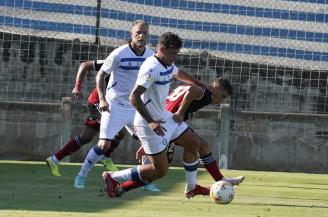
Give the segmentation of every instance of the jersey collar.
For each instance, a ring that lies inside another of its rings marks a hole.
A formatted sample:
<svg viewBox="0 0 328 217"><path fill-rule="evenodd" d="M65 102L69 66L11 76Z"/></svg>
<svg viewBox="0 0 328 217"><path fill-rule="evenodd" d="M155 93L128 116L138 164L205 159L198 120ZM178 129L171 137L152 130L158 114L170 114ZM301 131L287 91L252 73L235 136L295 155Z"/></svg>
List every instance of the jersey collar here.
<svg viewBox="0 0 328 217"><path fill-rule="evenodd" d="M167 70L168 65L167 65L163 62L155 55L154 56Z"/></svg>
<svg viewBox="0 0 328 217"><path fill-rule="evenodd" d="M139 55L133 48L131 45L131 43L129 43L129 47L133 53L137 56L143 56L146 50L146 47L144 50L142 53L142 54Z"/></svg>

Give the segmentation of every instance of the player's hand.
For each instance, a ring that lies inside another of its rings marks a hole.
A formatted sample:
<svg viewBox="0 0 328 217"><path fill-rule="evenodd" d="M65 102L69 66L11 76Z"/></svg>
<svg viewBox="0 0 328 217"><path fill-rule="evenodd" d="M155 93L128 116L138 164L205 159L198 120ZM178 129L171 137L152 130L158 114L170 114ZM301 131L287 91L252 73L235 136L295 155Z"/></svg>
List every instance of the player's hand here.
<svg viewBox="0 0 328 217"><path fill-rule="evenodd" d="M79 97L81 94L81 88L82 82L78 80L76 80L74 88L72 91L72 94L76 97L74 98L79 99Z"/></svg>
<svg viewBox="0 0 328 217"><path fill-rule="evenodd" d="M179 123L183 122L184 119L184 115L180 113L176 112L175 115L174 113L172 117L175 122Z"/></svg>
<svg viewBox="0 0 328 217"><path fill-rule="evenodd" d="M103 97L101 100L100 98L99 107L100 112L109 112L109 105L105 99Z"/></svg>
<svg viewBox="0 0 328 217"><path fill-rule="evenodd" d="M75 99L79 100L78 99L80 98L81 92L79 88L78 87L74 87L74 90L73 88L72 93L75 97Z"/></svg>
<svg viewBox="0 0 328 217"><path fill-rule="evenodd" d="M137 159L140 164L142 162L142 158L145 154L145 152L142 145L141 145L139 149L137 150L136 155L136 161Z"/></svg>
<svg viewBox="0 0 328 217"><path fill-rule="evenodd" d="M164 136L166 131L167 131L161 124L166 122L162 120L158 120L156 121L155 121L148 123L149 127L158 135L163 137Z"/></svg>

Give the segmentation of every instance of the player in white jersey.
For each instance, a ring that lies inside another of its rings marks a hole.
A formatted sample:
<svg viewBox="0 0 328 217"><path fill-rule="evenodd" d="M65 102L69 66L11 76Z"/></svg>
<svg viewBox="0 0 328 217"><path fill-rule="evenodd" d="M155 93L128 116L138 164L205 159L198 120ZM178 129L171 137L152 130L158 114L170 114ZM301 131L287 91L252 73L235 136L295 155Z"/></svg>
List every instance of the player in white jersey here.
<svg viewBox="0 0 328 217"><path fill-rule="evenodd" d="M106 188L107 194L111 197L116 197L127 191L163 177L167 172L169 165L166 151L170 141L174 141L176 145L184 147L184 164L186 176L186 196L189 198L198 195L209 195L209 189L198 185L196 180L198 160L198 154L200 142L192 141L197 140L192 131L185 122L177 122L172 119L173 114L167 111L165 107L165 103L169 90L170 84L173 78L189 83L206 87L206 85L197 80L187 73L179 69L174 65L174 61L181 47L182 42L178 35L168 32L160 37L157 49L157 53L153 56L148 58L143 64L140 69L136 85L130 96L130 100L137 110L134 123L135 130L144 148L146 154L149 155L152 165L139 165L133 168L111 173L107 172L103 172L103 178L106 184Z"/></svg>
<svg viewBox="0 0 328 217"><path fill-rule="evenodd" d="M96 79L97 89L99 96L99 109L102 113L100 126L99 141L97 145L90 150L85 160L79 173L75 178L74 185L77 188L84 188L86 179L88 173L101 157L101 155L107 151L110 146L112 141L117 133L125 126L133 127L133 122L135 114L135 109L129 100L129 96L135 84L140 66L144 62L146 58L151 56L155 53L151 49L146 46L149 36L149 28L148 24L141 20L137 20L133 24L131 32L131 42L116 49L108 56L103 65L97 74ZM107 88L105 86L105 77L109 74L111 75L108 83ZM104 90L106 88L106 96Z"/></svg>

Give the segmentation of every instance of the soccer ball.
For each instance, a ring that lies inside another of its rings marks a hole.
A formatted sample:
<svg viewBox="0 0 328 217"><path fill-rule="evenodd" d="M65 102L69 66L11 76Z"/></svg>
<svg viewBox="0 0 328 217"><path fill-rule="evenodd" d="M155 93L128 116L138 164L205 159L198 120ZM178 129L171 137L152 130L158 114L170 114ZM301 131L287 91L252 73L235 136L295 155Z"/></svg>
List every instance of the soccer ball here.
<svg viewBox="0 0 328 217"><path fill-rule="evenodd" d="M232 185L229 182L225 181L217 181L211 186L210 193L210 198L216 203L223 204L227 204L231 202L233 200L234 196L234 189Z"/></svg>

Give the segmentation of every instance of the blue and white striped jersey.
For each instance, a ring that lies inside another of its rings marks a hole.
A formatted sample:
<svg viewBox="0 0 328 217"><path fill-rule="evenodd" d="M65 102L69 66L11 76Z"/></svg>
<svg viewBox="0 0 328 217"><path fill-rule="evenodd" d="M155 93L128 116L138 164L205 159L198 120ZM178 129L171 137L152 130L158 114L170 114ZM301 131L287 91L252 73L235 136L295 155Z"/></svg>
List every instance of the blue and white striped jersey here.
<svg viewBox="0 0 328 217"><path fill-rule="evenodd" d="M136 84L144 87L148 90L141 96L144 103L150 114L152 118L156 120L163 119L167 111L165 107L166 98L169 92L170 85L172 80L172 74L178 71L178 67L173 64L170 66L164 66L159 60L156 56L153 56L146 59L146 61L142 65L140 69ZM148 125L137 111L135 119L135 125Z"/></svg>
<svg viewBox="0 0 328 217"><path fill-rule="evenodd" d="M111 75L106 89L106 101L114 101L118 103L123 104L127 107L134 108L129 100L129 96L135 84L138 74L140 67L147 57L151 56L155 53L151 49L147 47L142 55L137 55L133 50L129 43L116 49L108 56L103 65L100 69Z"/></svg>

